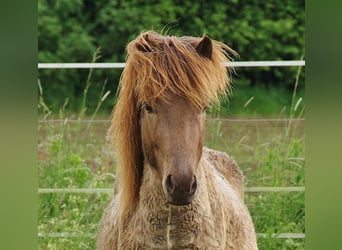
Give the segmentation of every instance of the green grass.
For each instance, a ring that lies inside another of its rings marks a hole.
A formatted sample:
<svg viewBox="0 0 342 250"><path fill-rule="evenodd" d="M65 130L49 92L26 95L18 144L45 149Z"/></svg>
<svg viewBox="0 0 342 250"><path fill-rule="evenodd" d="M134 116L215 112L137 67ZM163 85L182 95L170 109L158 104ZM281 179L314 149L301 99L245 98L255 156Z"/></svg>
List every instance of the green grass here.
<svg viewBox="0 0 342 250"><path fill-rule="evenodd" d="M40 124L39 131L39 158L38 179L40 188L84 188L89 187L98 188L109 187L113 186L115 170L112 166L112 162L114 158L110 153L104 139L106 131L96 126L89 128L87 124L58 124ZM40 194L39 199L38 222L38 232L43 233L58 233L63 232L81 234L90 232L95 233L104 208L109 198L109 194ZM95 239L71 238L39 238L39 249L95 249Z"/></svg>
<svg viewBox="0 0 342 250"><path fill-rule="evenodd" d="M206 142L209 147L227 152L235 158L246 175L245 186L304 186L304 129L302 124L292 123L290 135L286 137L287 123L270 123L256 122L240 123L208 120ZM39 123L39 188L80 188L84 187L103 188L113 187L115 176L115 157L105 140L108 123L94 124L90 126L84 123ZM38 233L55 233L66 232L79 234L90 233L96 233L99 221L110 198L110 194L39 194ZM245 200L251 212L257 233L305 233L304 193L292 192L280 192L278 193L247 193ZM39 249L95 249L96 238L59 238L39 237ZM304 239L276 239L259 239L259 249L304 249Z"/></svg>
<svg viewBox="0 0 342 250"><path fill-rule="evenodd" d="M287 117L291 111L291 91L281 87L259 87L241 86L237 86L233 90L232 94L230 98L224 100L221 106L220 115L242 115L250 117L253 116L262 116L264 117L271 116L273 117L278 116ZM296 103L301 97L301 100L297 109L300 110L304 107L304 89L300 89L298 94L296 97ZM298 111L294 113L297 117L300 115Z"/></svg>

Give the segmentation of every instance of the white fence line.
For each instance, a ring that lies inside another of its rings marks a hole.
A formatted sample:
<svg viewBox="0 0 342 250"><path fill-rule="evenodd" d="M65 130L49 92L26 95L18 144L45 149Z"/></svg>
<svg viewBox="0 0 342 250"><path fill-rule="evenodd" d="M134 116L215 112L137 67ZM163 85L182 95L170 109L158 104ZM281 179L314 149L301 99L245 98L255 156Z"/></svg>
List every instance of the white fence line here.
<svg viewBox="0 0 342 250"><path fill-rule="evenodd" d="M38 237L41 238L96 238L97 234L95 233L77 233L62 232L58 233L38 233ZM304 239L305 237L305 233L281 233L277 234L273 233L273 234L260 233L256 233L257 237L260 238L271 238L286 239L290 238L295 239Z"/></svg>
<svg viewBox="0 0 342 250"><path fill-rule="evenodd" d="M91 68L96 69L103 68L101 69L108 68L116 68L120 69L125 67L125 63L38 63L38 69L86 69ZM225 63L225 66L230 67L278 67L301 66L305 66L305 60L290 60L288 61L245 61L231 62Z"/></svg>
<svg viewBox="0 0 342 250"><path fill-rule="evenodd" d="M38 194L49 193L106 193L110 194L114 192L114 188L39 188L38 190Z"/></svg>
<svg viewBox="0 0 342 250"><path fill-rule="evenodd" d="M244 119L238 118L208 118L208 121L214 121L235 122L287 122L291 121L294 122L301 121L305 121L305 118L263 118L257 119L259 118L253 119L254 118L248 119L249 118ZM68 123L108 123L112 121L109 119L99 119L95 120L85 119L71 119L65 118L67 119L52 119L38 120L39 123Z"/></svg>
<svg viewBox="0 0 342 250"><path fill-rule="evenodd" d="M95 233L73 233L65 232L61 232L59 233L38 233L38 237L41 238L96 238L97 234Z"/></svg>
<svg viewBox="0 0 342 250"><path fill-rule="evenodd" d="M303 186L293 186L291 187L245 187L244 190L246 192L305 192L305 187Z"/></svg>
<svg viewBox="0 0 342 250"><path fill-rule="evenodd" d="M260 238L272 238L285 239L289 238L296 239L304 239L305 237L305 233L286 233L274 234L274 233L270 235L265 233L256 233L257 237Z"/></svg>
<svg viewBox="0 0 342 250"><path fill-rule="evenodd" d="M115 191L114 190L113 188L39 188L38 190L38 194L55 193L89 193L104 193L111 194ZM305 192L305 187L303 186L294 186L290 187L245 187L245 192Z"/></svg>

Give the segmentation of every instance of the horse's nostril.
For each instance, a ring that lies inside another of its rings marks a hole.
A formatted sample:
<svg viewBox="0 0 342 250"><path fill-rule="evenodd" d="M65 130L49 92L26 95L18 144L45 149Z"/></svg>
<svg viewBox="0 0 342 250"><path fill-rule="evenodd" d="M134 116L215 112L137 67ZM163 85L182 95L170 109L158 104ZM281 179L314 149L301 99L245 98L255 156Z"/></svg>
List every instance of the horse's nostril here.
<svg viewBox="0 0 342 250"><path fill-rule="evenodd" d="M197 183L196 176L193 176L193 181L190 187L190 195L194 194L196 191L197 187Z"/></svg>
<svg viewBox="0 0 342 250"><path fill-rule="evenodd" d="M175 189L175 185L173 180L173 176L172 175L168 175L166 181L166 189L169 194L170 194L174 193Z"/></svg>

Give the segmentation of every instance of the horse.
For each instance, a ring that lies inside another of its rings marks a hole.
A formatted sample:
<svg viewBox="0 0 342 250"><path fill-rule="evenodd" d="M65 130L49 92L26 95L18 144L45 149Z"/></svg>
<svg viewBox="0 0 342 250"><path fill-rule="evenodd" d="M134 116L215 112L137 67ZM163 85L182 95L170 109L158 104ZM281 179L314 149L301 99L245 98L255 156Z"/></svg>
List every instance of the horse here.
<svg viewBox="0 0 342 250"><path fill-rule="evenodd" d="M211 103L215 103L230 91L230 74L225 65L230 58L229 54L236 52L226 45L212 39L205 35L201 37L186 37L165 36L149 30L141 34L127 45L126 65L120 79L118 100L114 108L109 134L116 150L118 179L115 185L115 192L100 222L97 239L97 250L124 249L215 249L253 250L257 249L256 235L251 217L243 199L243 183L244 177L235 160L225 153L206 148L204 144L204 134L206 110Z"/></svg>

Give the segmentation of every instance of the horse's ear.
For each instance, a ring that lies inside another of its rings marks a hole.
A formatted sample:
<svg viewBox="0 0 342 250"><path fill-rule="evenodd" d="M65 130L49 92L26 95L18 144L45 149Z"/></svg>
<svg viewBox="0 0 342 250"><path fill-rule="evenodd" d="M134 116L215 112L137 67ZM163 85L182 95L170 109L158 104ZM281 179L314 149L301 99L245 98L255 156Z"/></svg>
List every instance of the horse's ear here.
<svg viewBox="0 0 342 250"><path fill-rule="evenodd" d="M207 36L204 36L201 40L197 45L196 48L196 52L197 50L198 54L209 59L211 59L212 55L212 47L213 47L211 39Z"/></svg>

